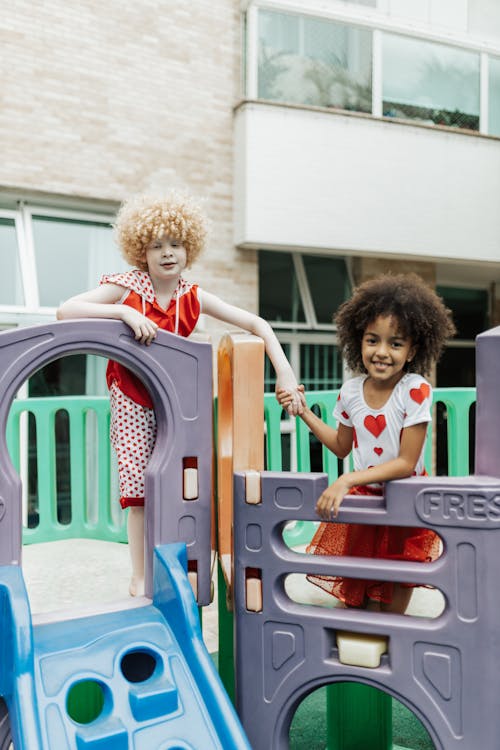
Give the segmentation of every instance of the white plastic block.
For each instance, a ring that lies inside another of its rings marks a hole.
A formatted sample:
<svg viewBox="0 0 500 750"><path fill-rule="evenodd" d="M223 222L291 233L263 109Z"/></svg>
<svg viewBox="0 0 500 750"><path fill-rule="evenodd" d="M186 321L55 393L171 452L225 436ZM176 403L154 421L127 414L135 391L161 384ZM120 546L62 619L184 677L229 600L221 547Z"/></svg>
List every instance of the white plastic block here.
<svg viewBox="0 0 500 750"><path fill-rule="evenodd" d="M198 498L198 470L195 468L185 468L183 471L183 498L186 500L192 500Z"/></svg>
<svg viewBox="0 0 500 750"><path fill-rule="evenodd" d="M245 484L246 494L245 501L249 504L261 504L261 483L260 472L253 470L249 470L245 472Z"/></svg>
<svg viewBox="0 0 500 750"><path fill-rule="evenodd" d="M246 609L249 611L258 612L262 611L263 606L262 587L262 581L257 578L247 578L246 583Z"/></svg>
<svg viewBox="0 0 500 750"><path fill-rule="evenodd" d="M348 665L372 668L376 668L380 666L380 659L382 655L388 651L388 637L382 636L338 631L336 637L339 654L339 661L344 664Z"/></svg>

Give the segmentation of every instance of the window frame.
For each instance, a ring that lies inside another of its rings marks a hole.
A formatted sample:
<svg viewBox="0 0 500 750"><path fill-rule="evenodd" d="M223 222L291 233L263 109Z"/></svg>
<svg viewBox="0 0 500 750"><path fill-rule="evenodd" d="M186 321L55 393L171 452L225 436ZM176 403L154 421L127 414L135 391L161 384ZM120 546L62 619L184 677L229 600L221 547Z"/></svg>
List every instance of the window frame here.
<svg viewBox="0 0 500 750"><path fill-rule="evenodd" d="M489 136L489 56L500 57L500 46L461 33L436 30L421 22L407 22L384 15L384 7L374 9L366 6L337 4L333 1L327 7L319 0L311 0L306 8L302 0L250 0L242 7L242 12L246 14L245 25L245 78L243 90L246 98L260 101L258 94L258 71L259 57L258 16L260 10L312 17L337 22L341 24L367 28L372 31L372 113L359 113L363 116L382 118L383 67L381 38L384 32L462 49L479 54L479 124L478 131L470 131L457 128L452 131L459 133L463 132ZM436 124L431 125L411 120L403 120L427 127L438 128L447 126ZM382 119L397 122L399 118L384 118ZM489 137L499 137L493 134ZM356 113L350 110L350 114Z"/></svg>
<svg viewBox="0 0 500 750"><path fill-rule="evenodd" d="M341 259L345 261L346 272L351 288L355 287L354 286L351 269L350 258L342 256L334 256L329 254L315 253L304 253L291 251L269 250L265 248L260 249L266 252L285 252L291 256L297 284L298 290L300 294L305 317L305 322L298 322L283 320L267 320L275 331L306 331L319 332L323 331L332 333L336 333L336 327L334 323L318 323L314 305L303 260L304 255L310 255Z"/></svg>
<svg viewBox="0 0 500 750"><path fill-rule="evenodd" d="M0 303L0 328L5 328L40 323L54 318L57 308L53 306L44 306L40 305L39 286L33 228L33 216L48 217L55 220L85 222L107 226L111 225L114 219L114 213L99 213L86 210L65 209L41 205L20 201L17 209L0 208L0 218L6 218L14 221L16 234L21 281L24 295L24 305L5 305Z"/></svg>

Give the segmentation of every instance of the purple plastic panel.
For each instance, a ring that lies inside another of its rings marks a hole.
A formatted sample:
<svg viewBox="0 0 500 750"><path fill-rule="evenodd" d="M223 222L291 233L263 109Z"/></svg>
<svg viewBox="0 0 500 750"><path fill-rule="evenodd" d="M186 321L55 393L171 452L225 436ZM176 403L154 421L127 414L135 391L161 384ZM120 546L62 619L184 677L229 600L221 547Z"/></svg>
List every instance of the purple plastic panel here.
<svg viewBox="0 0 500 750"><path fill-rule="evenodd" d="M147 347L136 342L130 329L119 321L86 319L60 322L0 333L0 455L3 459L0 474L0 565L20 564L21 547L21 485L19 477L9 459L6 444L6 423L11 404L18 389L32 373L53 360L69 354L91 353L118 360L135 372L147 386L153 398L158 425L158 435L154 452L146 472L146 534L147 556L146 591L151 596L153 550L156 545L180 541L187 543L188 559L197 561L198 581L198 604L210 604L210 587L212 464L212 353L210 344L195 342L161 331L153 344ZM184 457L197 457L199 494L196 500L182 500Z"/></svg>
<svg viewBox="0 0 500 750"><path fill-rule="evenodd" d="M500 326L479 335L476 340L476 374L477 396L475 460L475 472L480 474L496 476L500 475L500 380Z"/></svg>
<svg viewBox="0 0 500 750"><path fill-rule="evenodd" d="M497 706L500 683L500 609L496 595L500 565L500 327L477 337L477 405L476 476L462 478L420 477L388 483L385 498L347 498L339 511L339 522L432 527L442 538L445 552L433 564L361 558L305 556L287 548L282 538L283 525L290 520L317 520L314 511L315 502L328 482L325 474L261 473L262 504L246 504L244 474L236 474L234 499L236 687L238 711L254 750L285 750L288 746L288 730L295 710L308 693L325 684L338 681L356 681L385 690L407 705L424 724L438 750L497 750L500 743L500 713ZM438 588L447 601L443 613L434 619L385 614L353 609L327 609L291 602L284 589L284 580L289 573L316 573L425 584ZM340 664L336 644L336 630L388 636L389 649L378 668L368 669ZM255 614L245 607L245 575L248 568L261 570L264 608Z"/></svg>

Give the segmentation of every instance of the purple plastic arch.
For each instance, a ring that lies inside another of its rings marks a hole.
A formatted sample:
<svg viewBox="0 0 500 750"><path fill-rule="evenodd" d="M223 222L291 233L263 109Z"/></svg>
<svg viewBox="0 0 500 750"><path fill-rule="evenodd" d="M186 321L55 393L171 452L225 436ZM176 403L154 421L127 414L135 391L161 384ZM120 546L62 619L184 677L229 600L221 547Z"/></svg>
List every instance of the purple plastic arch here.
<svg viewBox="0 0 500 750"><path fill-rule="evenodd" d="M11 404L19 388L34 372L55 359L75 353L91 353L118 360L137 374L144 382L152 396L157 417L158 431L156 446L146 472L146 593L151 596L153 548L161 543L186 542L189 560L195 560L198 576L198 602L201 606L211 602L210 562L211 558L212 439L212 350L210 344L195 342L161 331L151 346L146 347L137 343L128 327L119 321L86 319L60 322L0 333L0 454L3 459L0 475L0 565L20 564L21 550L21 481L9 458L6 443L6 424ZM198 497L193 500L183 500L183 460L187 457L196 457L198 472Z"/></svg>

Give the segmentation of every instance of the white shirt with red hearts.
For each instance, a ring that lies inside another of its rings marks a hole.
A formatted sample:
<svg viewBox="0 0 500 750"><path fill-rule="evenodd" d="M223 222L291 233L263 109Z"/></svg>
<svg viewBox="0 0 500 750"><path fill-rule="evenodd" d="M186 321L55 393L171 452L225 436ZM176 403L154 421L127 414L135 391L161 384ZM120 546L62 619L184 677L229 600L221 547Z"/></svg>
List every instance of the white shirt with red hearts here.
<svg viewBox="0 0 500 750"><path fill-rule="evenodd" d="M368 406L364 398L363 385L367 375L358 376L348 380L342 386L333 414L334 418L346 426L353 428L353 446L352 450L354 469L361 470L384 463L399 456L401 434L403 429L423 422L427 423L431 421L432 387L425 378L415 373L406 373L396 385L385 405L379 409L374 409ZM416 475L425 474L424 461L425 444L414 471Z"/></svg>

